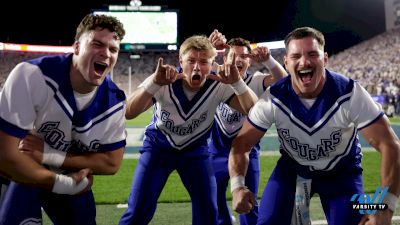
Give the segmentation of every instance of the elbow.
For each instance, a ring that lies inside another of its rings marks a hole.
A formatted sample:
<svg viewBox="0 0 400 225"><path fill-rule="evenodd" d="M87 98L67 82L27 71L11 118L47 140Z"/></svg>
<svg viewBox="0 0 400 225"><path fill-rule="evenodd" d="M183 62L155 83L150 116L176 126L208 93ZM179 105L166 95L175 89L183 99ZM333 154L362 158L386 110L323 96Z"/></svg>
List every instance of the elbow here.
<svg viewBox="0 0 400 225"><path fill-rule="evenodd" d="M103 166L102 173L100 174L105 175L115 175L118 171L120 167L121 163L111 162L109 162L104 168Z"/></svg>
<svg viewBox="0 0 400 225"><path fill-rule="evenodd" d="M107 166L108 170L107 168L108 175L113 175L117 173L120 168L122 162L123 156L124 155L119 155L121 156L115 157L110 158L110 159ZM123 154L123 151L122 152Z"/></svg>
<svg viewBox="0 0 400 225"><path fill-rule="evenodd" d="M118 171L120 167L118 166L112 166L114 167L110 167L107 174L105 175L115 175Z"/></svg>
<svg viewBox="0 0 400 225"><path fill-rule="evenodd" d="M130 120L134 118L134 116L128 113L128 110L125 114L125 118L128 120Z"/></svg>
<svg viewBox="0 0 400 225"><path fill-rule="evenodd" d="M101 168L99 168L99 174L106 175L113 175L117 173L121 165L123 157L123 153L124 153L123 149L119 149L108 153L106 153L104 160L103 158L103 163L99 164L100 166L101 164Z"/></svg>
<svg viewBox="0 0 400 225"><path fill-rule="evenodd" d="M128 120L135 118L135 117L131 111L130 108L131 110L130 104L128 104L126 108L125 114L125 118Z"/></svg>

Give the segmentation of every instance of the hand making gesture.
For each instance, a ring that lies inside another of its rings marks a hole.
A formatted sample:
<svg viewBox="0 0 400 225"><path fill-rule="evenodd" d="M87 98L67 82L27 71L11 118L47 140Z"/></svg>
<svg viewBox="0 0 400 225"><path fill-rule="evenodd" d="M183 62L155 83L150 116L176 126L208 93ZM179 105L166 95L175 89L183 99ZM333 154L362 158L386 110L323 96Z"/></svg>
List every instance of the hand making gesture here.
<svg viewBox="0 0 400 225"><path fill-rule="evenodd" d="M156 84L161 86L170 84L174 82L178 79L182 79L184 75L180 73L176 70L176 67L168 64L164 64L163 62L163 58L160 57L158 61L157 67L156 70L153 75L153 82Z"/></svg>

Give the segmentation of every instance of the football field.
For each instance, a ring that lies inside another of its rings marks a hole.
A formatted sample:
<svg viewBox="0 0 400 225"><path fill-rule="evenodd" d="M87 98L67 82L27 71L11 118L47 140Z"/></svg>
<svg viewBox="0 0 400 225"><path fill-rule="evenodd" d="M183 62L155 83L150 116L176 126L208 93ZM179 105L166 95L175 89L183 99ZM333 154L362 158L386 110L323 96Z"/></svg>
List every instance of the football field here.
<svg viewBox="0 0 400 225"><path fill-rule="evenodd" d="M126 151L125 151L127 155L138 153L138 151L143 141L145 127L130 126L126 128L128 133ZM267 132L262 139L260 145L262 151L276 151L279 147L279 143L275 127L273 125ZM392 123L392 127L396 134L400 137L400 123ZM364 138L360 134L360 143L363 148L369 148L371 147Z"/></svg>
<svg viewBox="0 0 400 225"><path fill-rule="evenodd" d="M119 172L113 176L97 176L93 188L97 205L97 225L110 225L117 224L121 216L125 209L135 167L137 162L138 150L142 142L144 128L142 124L138 126L129 124L127 129L128 135L126 156ZM160 197L157 209L153 219L150 224L155 225L182 225L191 224L191 206L189 197L181 182L177 173L172 173ZM274 165L280 154L276 151L278 142L272 127L266 134L261 142L263 153L261 160L261 167L263 171L260 175L260 195ZM366 142L361 139L361 143L365 152L363 159L363 164L365 168L364 177L364 184L366 193L372 193L379 184L379 175L380 161L379 154L375 151L371 151ZM327 224L318 196L314 196L311 201L310 212L312 224ZM398 203L397 211L393 220L393 224L400 225L400 208ZM397 121L391 124L397 135L400 135L400 123ZM44 216L43 225L51 224L48 218ZM148 117L142 121L148 123L149 119ZM231 194L227 192L228 200ZM237 214L233 214L237 217Z"/></svg>

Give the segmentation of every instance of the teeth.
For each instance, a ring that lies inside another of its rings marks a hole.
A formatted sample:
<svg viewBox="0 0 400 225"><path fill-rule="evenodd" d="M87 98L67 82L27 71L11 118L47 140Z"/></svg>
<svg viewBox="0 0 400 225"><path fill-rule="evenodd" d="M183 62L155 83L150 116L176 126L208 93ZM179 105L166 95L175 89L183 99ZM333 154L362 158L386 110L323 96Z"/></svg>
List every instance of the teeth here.
<svg viewBox="0 0 400 225"><path fill-rule="evenodd" d="M303 73L309 73L313 71L310 69L306 70L302 70L298 72L302 74Z"/></svg>
<svg viewBox="0 0 400 225"><path fill-rule="evenodd" d="M97 64L104 65L102 66L107 66L107 64L102 62L94 62Z"/></svg>

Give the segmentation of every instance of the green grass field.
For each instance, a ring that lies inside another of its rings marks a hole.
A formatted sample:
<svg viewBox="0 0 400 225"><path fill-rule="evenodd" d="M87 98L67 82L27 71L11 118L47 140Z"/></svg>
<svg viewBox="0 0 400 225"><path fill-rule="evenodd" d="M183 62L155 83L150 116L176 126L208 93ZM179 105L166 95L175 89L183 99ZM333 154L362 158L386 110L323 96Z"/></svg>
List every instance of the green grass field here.
<svg viewBox="0 0 400 225"><path fill-rule="evenodd" d="M129 193L134 171L138 161L137 159L124 159L121 167L117 174L113 176L96 176L93 188L97 204L111 204L126 203ZM364 181L365 191L369 193L374 192L380 182L380 156L378 152L370 151L372 152L364 152L363 167L365 168L364 177ZM175 172L171 174L171 175L158 201L164 203L179 202L186 202L190 201L189 196L183 186L177 173ZM267 155L261 157L260 162L261 166L259 196L261 196L263 188L267 181L278 159L279 155ZM231 198L230 192L227 190L227 199Z"/></svg>
<svg viewBox="0 0 400 225"><path fill-rule="evenodd" d="M147 125L150 123L153 112L152 108L151 108L144 112L134 119L130 120L127 121L127 126L135 126L137 127L142 126L142 127ZM396 116L389 118L390 122L399 124L400 122L400 116Z"/></svg>
<svg viewBox="0 0 400 225"><path fill-rule="evenodd" d="M135 168L138 161L137 159L124 159L121 167L117 174L113 176L96 176L93 188L97 206L97 225L110 225L117 224L122 214L126 210L123 208L117 208L117 204L126 203L128 198ZM153 225L187 225L191 224L191 207L189 195L183 186L177 173L173 172L170 177L159 199L158 207L153 219L150 224ZM369 151L364 153L362 164L364 168L364 187L366 193L373 193L380 183L380 156L378 152L374 151ZM260 160L261 166L259 197L265 185L279 156L277 155L263 155ZM313 221L325 219L318 197L314 196L311 202L311 217ZM133 120L127 121L127 126L144 126L150 123L152 111L148 110ZM389 118L392 123L400 123L400 117ZM44 225L51 224L48 218L44 216ZM398 204L396 216L400 215L400 208ZM393 224L400 225L400 220L394 220ZM227 198L231 199L230 191L227 191Z"/></svg>
<svg viewBox="0 0 400 225"><path fill-rule="evenodd" d="M133 174L138 161L137 159L124 159L121 167L118 173L113 176L96 176L93 189L97 205L97 221L99 225L108 225L117 224L121 216L125 209L121 208L117 208L117 204L126 203L129 195L131 183L133 178ZM161 224L174 225L191 224L191 208L189 196L183 186L177 173L174 171L171 175L159 199L158 207L155 215L151 223L155 225ZM364 157L362 162L364 169L364 185L366 193L373 193L380 183L380 177L379 173L380 167L380 156L378 152L373 151L364 153ZM263 155L260 161L262 170L260 176L259 197L263 189L279 156L277 155ZM318 220L324 219L324 215L320 205L318 197L314 197L312 201L311 208L312 220ZM43 224L51 224L45 216ZM228 190L227 195L228 199L232 199Z"/></svg>
<svg viewBox="0 0 400 225"><path fill-rule="evenodd" d="M131 120L127 120L127 126L130 127L142 127L146 126L150 123L153 113L153 109L151 108L146 111L142 113L138 116L135 118Z"/></svg>

